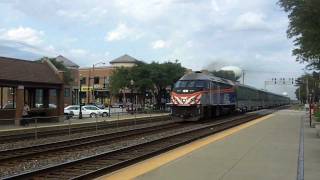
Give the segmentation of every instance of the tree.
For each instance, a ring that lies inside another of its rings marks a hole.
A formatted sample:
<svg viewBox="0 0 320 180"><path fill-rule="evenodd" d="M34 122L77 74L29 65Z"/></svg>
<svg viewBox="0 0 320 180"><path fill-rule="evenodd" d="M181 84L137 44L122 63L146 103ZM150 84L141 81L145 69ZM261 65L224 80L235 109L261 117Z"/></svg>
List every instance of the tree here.
<svg viewBox="0 0 320 180"><path fill-rule="evenodd" d="M307 67L310 69L320 69L320 7L320 0L279 0L279 4L285 11L285 12L289 13L288 17L290 23L287 32L288 38L292 38L294 41L295 49L293 49L293 53L296 57L296 60L300 62L304 62L308 63Z"/></svg>
<svg viewBox="0 0 320 180"><path fill-rule="evenodd" d="M130 85L130 78L129 74L130 70L129 68L120 67L114 70L110 78L110 89L112 94L118 94L120 90L124 89Z"/></svg>
<svg viewBox="0 0 320 180"><path fill-rule="evenodd" d="M161 64L154 62L150 64L151 74L150 78L154 84L156 88L156 96L157 104L161 106L161 99L165 99L166 97L166 87L170 86L172 90L172 88L173 84L180 78L183 76L186 70L185 68L181 66L181 64L176 61L175 63L170 62L166 62Z"/></svg>
<svg viewBox="0 0 320 180"><path fill-rule="evenodd" d="M312 74L306 74L300 77L296 80L296 83L298 87L295 92L297 99L301 101L303 103L307 103L308 101L308 95L307 91L309 91L309 95L311 95L312 101L314 101L318 102L320 98L319 96L320 94L319 83L319 79L320 73L313 72Z"/></svg>
<svg viewBox="0 0 320 180"><path fill-rule="evenodd" d="M56 60L56 58L53 58L43 57L38 60L37 61L41 62L45 60L49 60L57 69L64 72L64 83L68 85L74 80L72 76L72 74L70 70L70 69L67 68L63 63Z"/></svg>
<svg viewBox="0 0 320 180"><path fill-rule="evenodd" d="M212 71L211 73L215 76L226 79L234 81L238 81L239 79L239 77L236 77L235 73L232 71L228 71L220 70L218 71Z"/></svg>
<svg viewBox="0 0 320 180"><path fill-rule="evenodd" d="M169 62L161 63L155 62L150 63L152 64L146 64L142 63L130 68L126 68L122 67L115 70L110 79L110 87L113 94L117 94L123 89L128 89L132 88L130 82L131 80L135 81L133 86L134 90L142 94L146 94L147 91L151 91L155 97L158 105L161 104L161 99L166 97L166 89L169 85L172 87L175 82L182 76L183 76L185 72L185 68L182 67L180 63L176 62L175 63Z"/></svg>

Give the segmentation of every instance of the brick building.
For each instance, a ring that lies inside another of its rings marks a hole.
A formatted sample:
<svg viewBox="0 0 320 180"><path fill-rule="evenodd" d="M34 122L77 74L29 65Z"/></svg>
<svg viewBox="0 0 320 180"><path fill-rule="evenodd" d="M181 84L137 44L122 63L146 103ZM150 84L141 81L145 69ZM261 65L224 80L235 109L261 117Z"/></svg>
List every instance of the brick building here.
<svg viewBox="0 0 320 180"><path fill-rule="evenodd" d="M110 98L109 83L109 79L112 74L114 67L110 67L104 66L104 67L86 68L81 68L79 71L80 75L79 75L82 80L81 90L82 94L81 96L82 98L82 103L86 103L85 104L94 102L104 104L109 104Z"/></svg>
<svg viewBox="0 0 320 180"><path fill-rule="evenodd" d="M24 103L26 103L31 107L30 115L35 116L55 117L58 118L63 115L64 101L64 95L63 72L57 70L53 64L50 61L36 62L4 57L0 57L0 117L1 123L4 122L8 124L13 124L19 125L22 114Z"/></svg>
<svg viewBox="0 0 320 180"><path fill-rule="evenodd" d="M114 95L110 95L109 84L109 79L115 69L119 67L132 67L142 62L130 56L125 54L125 55L119 57L111 61L110 62L111 66L92 67L86 68L80 68L79 71L80 77L82 80L82 87L81 91L82 93L81 98L82 96L82 103L92 103L94 102L104 104L110 104L110 97L112 103L119 102L123 102L122 94Z"/></svg>

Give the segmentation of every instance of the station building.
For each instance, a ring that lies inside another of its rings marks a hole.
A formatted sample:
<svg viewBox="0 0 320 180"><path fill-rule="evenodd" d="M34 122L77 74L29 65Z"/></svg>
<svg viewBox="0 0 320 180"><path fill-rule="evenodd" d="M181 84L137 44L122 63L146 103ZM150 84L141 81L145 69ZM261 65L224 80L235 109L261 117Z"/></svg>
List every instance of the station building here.
<svg viewBox="0 0 320 180"><path fill-rule="evenodd" d="M56 67L48 60L41 62L23 60L5 57L0 57L0 123L19 125L22 115L22 111L25 103L28 104L31 109L29 114L32 116L42 116L46 117L59 118L63 115L64 101L64 94L65 92L63 80L63 72L56 69Z"/></svg>

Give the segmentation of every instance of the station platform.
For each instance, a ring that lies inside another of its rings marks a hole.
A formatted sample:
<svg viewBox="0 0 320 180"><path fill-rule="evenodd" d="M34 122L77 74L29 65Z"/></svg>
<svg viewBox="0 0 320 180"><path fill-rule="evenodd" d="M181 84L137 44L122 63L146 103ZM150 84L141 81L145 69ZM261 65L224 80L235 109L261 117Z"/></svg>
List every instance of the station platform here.
<svg viewBox="0 0 320 180"><path fill-rule="evenodd" d="M108 175L103 176L97 179L119 179L160 180L167 179L200 180L205 179L222 180L288 180L297 179L297 175L306 179L315 180L320 180L320 138L317 137L315 129L308 126L307 117L308 117L304 111L288 110L282 110L275 113L213 135L192 143L120 170Z"/></svg>

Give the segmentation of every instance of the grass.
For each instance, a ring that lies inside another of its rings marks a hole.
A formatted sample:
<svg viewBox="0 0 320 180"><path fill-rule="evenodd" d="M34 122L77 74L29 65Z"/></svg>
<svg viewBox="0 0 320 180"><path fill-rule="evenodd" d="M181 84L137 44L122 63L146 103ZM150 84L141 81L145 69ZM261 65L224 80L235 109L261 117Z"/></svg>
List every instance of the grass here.
<svg viewBox="0 0 320 180"><path fill-rule="evenodd" d="M314 114L315 118L315 121L320 122L320 111L319 111Z"/></svg>

